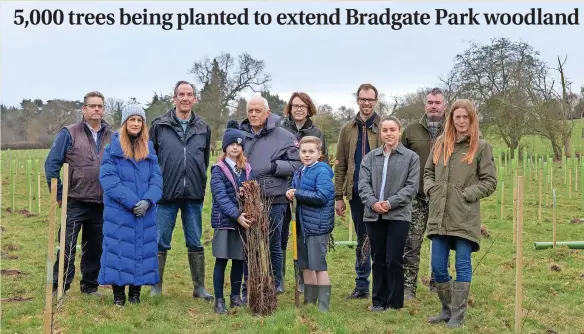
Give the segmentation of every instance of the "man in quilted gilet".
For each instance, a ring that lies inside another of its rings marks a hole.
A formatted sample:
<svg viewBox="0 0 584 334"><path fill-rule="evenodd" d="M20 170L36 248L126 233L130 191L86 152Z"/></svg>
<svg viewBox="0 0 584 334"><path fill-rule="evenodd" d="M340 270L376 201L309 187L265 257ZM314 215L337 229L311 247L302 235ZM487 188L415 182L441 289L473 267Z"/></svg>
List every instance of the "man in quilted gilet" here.
<svg viewBox="0 0 584 334"><path fill-rule="evenodd" d="M45 161L45 173L50 191L52 178L57 178L57 202L61 207L62 199L62 184L60 178L60 172L64 163L69 163L69 184L67 198L67 212L65 242L65 269L64 273L65 291L69 290L75 274L75 263L76 248L79 232L83 229L81 244L81 277L80 288L82 293L99 296L98 287L98 278L103 236L102 230L103 222L103 190L99 182L99 172L105 145L110 142L112 131L109 124L103 120L104 114L104 97L102 93L95 91L86 94L83 101L82 111L83 117L79 122L66 126L58 133ZM57 291L58 279L58 268L59 250L53 270L53 293Z"/></svg>

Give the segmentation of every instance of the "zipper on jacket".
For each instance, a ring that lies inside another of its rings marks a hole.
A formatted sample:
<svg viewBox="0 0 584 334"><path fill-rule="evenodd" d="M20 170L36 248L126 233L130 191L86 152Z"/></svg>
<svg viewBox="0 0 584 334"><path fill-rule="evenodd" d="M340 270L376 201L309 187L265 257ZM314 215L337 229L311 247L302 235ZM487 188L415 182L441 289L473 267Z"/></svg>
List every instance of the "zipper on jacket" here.
<svg viewBox="0 0 584 334"><path fill-rule="evenodd" d="M366 134L366 130L365 123L363 123L362 138L362 153L361 160L366 155L365 148Z"/></svg>
<svg viewBox="0 0 584 334"><path fill-rule="evenodd" d="M186 159L187 161L186 152L187 145L186 138L187 138L186 134L188 126L188 123L187 126L183 132L183 166L184 170L183 175L183 195L186 190Z"/></svg>

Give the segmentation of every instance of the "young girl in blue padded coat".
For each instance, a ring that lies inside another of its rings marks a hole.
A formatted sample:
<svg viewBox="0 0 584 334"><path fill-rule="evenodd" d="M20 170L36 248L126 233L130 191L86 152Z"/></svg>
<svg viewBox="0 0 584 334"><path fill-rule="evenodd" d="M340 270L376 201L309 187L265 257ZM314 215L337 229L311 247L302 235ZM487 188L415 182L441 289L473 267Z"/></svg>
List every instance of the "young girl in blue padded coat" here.
<svg viewBox="0 0 584 334"><path fill-rule="evenodd" d="M228 313L223 293L223 289L225 278L225 270L228 260L233 261L230 275L231 287L230 304L231 308L244 305L241 296L241 287L243 276L245 250L244 245L245 229L252 223L246 218L246 214L240 211L238 201L240 194L240 188L243 182L249 180L251 176L251 167L243 154L245 134L238 129L237 121L230 121L225 132L222 143L223 153L217 158L217 162L211 167L211 179L210 183L212 195L212 210L211 223L214 230L214 234L212 243L213 255L216 259L213 276L215 299L215 313L220 314Z"/></svg>

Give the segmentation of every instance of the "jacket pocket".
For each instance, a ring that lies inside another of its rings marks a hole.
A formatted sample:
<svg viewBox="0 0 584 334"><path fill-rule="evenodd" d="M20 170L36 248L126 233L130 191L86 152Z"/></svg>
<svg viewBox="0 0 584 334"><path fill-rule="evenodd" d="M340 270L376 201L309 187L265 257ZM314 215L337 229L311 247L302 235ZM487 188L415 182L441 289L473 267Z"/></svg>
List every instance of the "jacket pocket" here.
<svg viewBox="0 0 584 334"><path fill-rule="evenodd" d="M263 189L266 196L273 196L284 195L287 189L287 183L283 179L270 176L267 177L259 178L258 182L261 188Z"/></svg>
<svg viewBox="0 0 584 334"><path fill-rule="evenodd" d="M365 206L364 209L364 220L369 221L377 221L380 215L371 208L367 206Z"/></svg>
<svg viewBox="0 0 584 334"><path fill-rule="evenodd" d="M456 223L460 223L465 222L469 214L470 209L470 205L465 199L461 189L457 187L453 187L452 194L455 195L450 198L449 208L450 218Z"/></svg>
<svg viewBox="0 0 584 334"><path fill-rule="evenodd" d="M441 221L445 207L444 207L446 199L444 189L446 184L442 183L436 183L428 190L429 206L429 214L428 222L434 221L437 225Z"/></svg>

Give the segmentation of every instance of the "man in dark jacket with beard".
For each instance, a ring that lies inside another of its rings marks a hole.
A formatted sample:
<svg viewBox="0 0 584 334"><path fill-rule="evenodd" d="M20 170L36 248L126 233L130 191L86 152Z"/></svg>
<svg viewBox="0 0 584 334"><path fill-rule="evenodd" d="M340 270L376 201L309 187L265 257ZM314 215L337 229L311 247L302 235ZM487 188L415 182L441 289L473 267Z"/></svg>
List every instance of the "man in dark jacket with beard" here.
<svg viewBox="0 0 584 334"><path fill-rule="evenodd" d="M161 294L163 276L167 253L171 248L172 233L175 226L178 211L180 208L188 256L189 265L194 288L192 297L213 300L213 296L208 293L204 286L205 269L204 254L204 249L201 243L202 225L202 209L207 181L207 171L209 164L211 132L209 125L191 110L196 102L195 87L187 81L179 81L176 85L174 91L174 101L175 107L166 113L154 119L149 133L158 157L163 177L163 196L158 204L157 213L158 243L158 257L160 277L160 283L152 288L151 295Z"/></svg>
<svg viewBox="0 0 584 334"><path fill-rule="evenodd" d="M425 112L422 118L418 122L414 122L407 125L402 132L401 141L405 147L417 153L420 158L420 183L417 196L412 202L412 218L404 253L404 299L408 300L416 298L417 280L419 268L421 247L426 229L429 212L429 207L428 200L423 191L423 179L424 167L436 139L442 134L445 121L444 115L446 108L442 91L438 88L434 88L427 94L425 104ZM434 280L432 275L430 283L430 290L434 285Z"/></svg>
<svg viewBox="0 0 584 334"><path fill-rule="evenodd" d="M280 127L280 117L271 113L266 99L260 96L254 96L247 102L247 110L248 118L241 123L241 130L246 133L246 138L244 154L251 165L254 178L258 181L264 195L272 200L270 212L270 247L272 270L276 283L276 287L280 286L282 278L282 259L281 238L282 224L286 210L286 206L290 204L285 195L288 188L289 180L297 169L302 165L299 157L298 142L293 134ZM243 286L243 296L247 302L247 281ZM247 278L247 267L243 272Z"/></svg>

